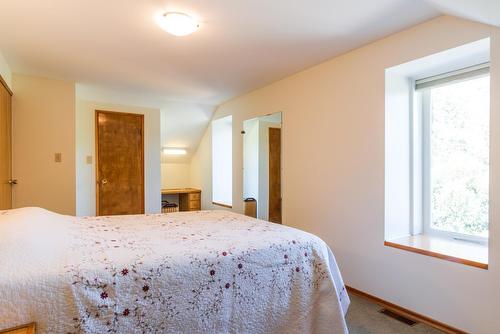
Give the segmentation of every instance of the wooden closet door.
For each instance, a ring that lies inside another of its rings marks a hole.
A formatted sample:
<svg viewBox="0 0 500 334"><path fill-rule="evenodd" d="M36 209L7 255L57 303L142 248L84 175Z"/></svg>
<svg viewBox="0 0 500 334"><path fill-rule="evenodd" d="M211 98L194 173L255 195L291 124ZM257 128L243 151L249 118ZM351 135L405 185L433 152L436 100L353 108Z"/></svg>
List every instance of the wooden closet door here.
<svg viewBox="0 0 500 334"><path fill-rule="evenodd" d="M113 112L96 111L96 167L97 215L113 215L140 214L144 213L144 134L143 115Z"/></svg>
<svg viewBox="0 0 500 334"><path fill-rule="evenodd" d="M12 124L11 101L11 92L6 87L2 80L0 80L0 210L8 209L12 209L12 185L11 183L12 173L11 128Z"/></svg>
<svg viewBox="0 0 500 334"><path fill-rule="evenodd" d="M269 128L269 221L282 224L282 210L281 187L281 128Z"/></svg>

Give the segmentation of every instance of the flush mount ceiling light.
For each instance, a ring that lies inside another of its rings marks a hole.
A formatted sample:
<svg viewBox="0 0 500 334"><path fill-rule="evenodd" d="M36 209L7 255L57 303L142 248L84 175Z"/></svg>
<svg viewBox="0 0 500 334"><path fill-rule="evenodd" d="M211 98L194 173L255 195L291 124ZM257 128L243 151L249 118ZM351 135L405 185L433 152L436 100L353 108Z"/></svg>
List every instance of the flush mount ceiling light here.
<svg viewBox="0 0 500 334"><path fill-rule="evenodd" d="M168 155L185 155L187 154L187 150L186 149L176 148L163 148L163 154Z"/></svg>
<svg viewBox="0 0 500 334"><path fill-rule="evenodd" d="M171 34L175 36L185 36L190 34L196 31L199 27L199 23L195 19L188 15L183 13L177 12L168 12L158 17L157 22L162 29Z"/></svg>

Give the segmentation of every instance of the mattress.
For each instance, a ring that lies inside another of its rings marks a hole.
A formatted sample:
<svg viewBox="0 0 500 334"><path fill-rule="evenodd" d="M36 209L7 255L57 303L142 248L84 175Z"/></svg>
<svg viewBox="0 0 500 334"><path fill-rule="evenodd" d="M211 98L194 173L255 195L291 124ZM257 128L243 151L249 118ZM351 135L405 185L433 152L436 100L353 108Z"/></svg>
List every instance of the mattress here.
<svg viewBox="0 0 500 334"><path fill-rule="evenodd" d="M39 208L23 208L0 212L0 329L36 321L38 333L347 333L345 317L349 301L336 261L329 247L317 236L292 228L266 222L227 211L207 211L144 215L101 217L76 217L61 215Z"/></svg>

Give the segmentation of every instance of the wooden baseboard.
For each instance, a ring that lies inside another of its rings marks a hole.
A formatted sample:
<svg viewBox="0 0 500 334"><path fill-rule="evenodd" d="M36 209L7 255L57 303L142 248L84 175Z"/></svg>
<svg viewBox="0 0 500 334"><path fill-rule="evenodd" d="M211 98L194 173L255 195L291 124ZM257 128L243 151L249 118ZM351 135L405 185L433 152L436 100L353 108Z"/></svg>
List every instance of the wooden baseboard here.
<svg viewBox="0 0 500 334"><path fill-rule="evenodd" d="M24 325L2 330L0 330L0 334L35 334L36 332L36 325L35 323L32 323Z"/></svg>
<svg viewBox="0 0 500 334"><path fill-rule="evenodd" d="M428 317L412 311L395 304L389 302L382 299L359 290L349 286L345 286L348 292L369 300L394 312L402 315L414 321L424 323L435 328L450 334L467 334L467 332L453 327Z"/></svg>

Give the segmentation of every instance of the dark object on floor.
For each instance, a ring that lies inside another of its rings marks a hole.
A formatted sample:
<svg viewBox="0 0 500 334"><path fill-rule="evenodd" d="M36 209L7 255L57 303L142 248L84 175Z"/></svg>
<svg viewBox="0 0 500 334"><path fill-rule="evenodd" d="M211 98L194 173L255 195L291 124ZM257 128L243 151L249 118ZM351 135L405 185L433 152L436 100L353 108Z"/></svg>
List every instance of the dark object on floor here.
<svg viewBox="0 0 500 334"><path fill-rule="evenodd" d="M385 308L384 308L379 311L379 312L385 315L404 323L410 326L414 326L417 322L414 321L404 316Z"/></svg>
<svg viewBox="0 0 500 334"><path fill-rule="evenodd" d="M174 212L178 212L179 210L178 206L176 203L172 203L165 200L163 200L162 203L162 213Z"/></svg>
<svg viewBox="0 0 500 334"><path fill-rule="evenodd" d="M171 203L167 201L162 201L162 207L165 208L177 207L178 205L174 203Z"/></svg>

